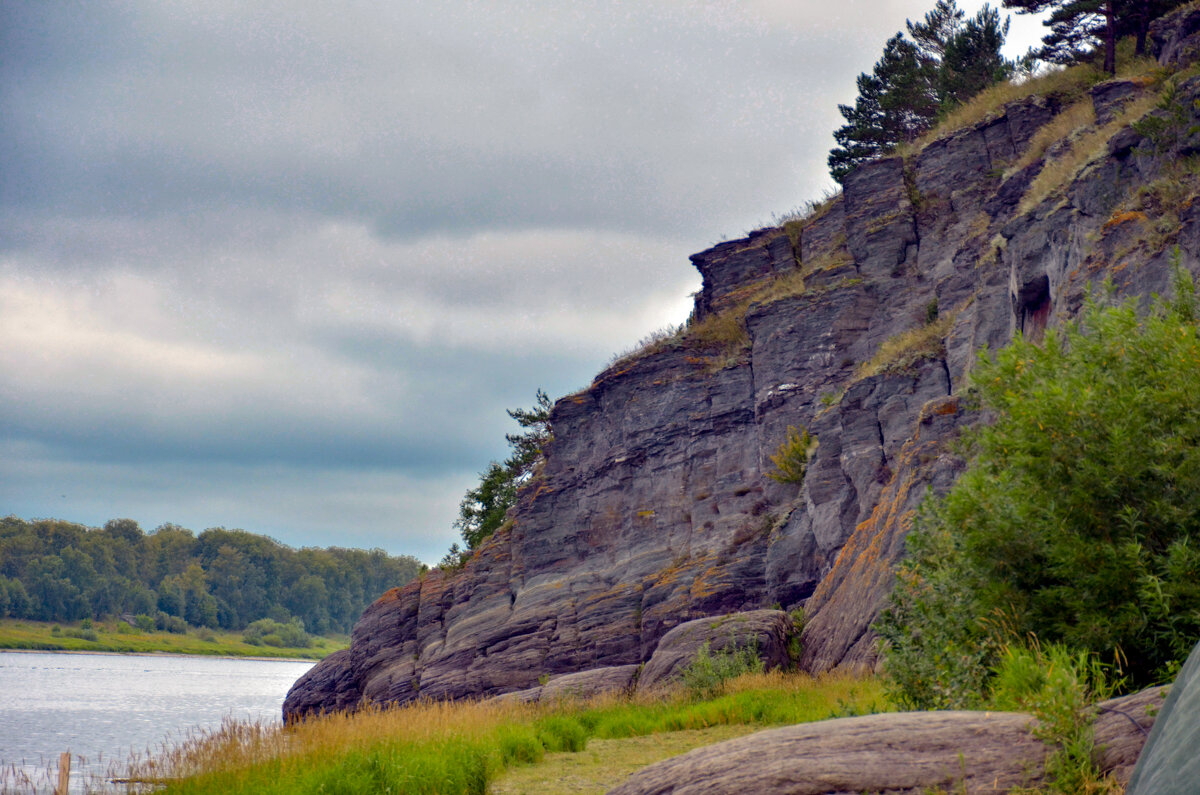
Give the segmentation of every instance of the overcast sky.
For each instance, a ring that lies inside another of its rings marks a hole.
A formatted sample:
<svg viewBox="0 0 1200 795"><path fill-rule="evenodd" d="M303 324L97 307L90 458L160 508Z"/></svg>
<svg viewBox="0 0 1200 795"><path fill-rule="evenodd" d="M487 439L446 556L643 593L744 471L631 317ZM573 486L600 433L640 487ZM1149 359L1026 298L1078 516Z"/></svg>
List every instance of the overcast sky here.
<svg viewBox="0 0 1200 795"><path fill-rule="evenodd" d="M291 545L380 547L435 563L453 540L458 501L490 459L505 456L506 407L529 406L540 386L554 398L583 387L609 359L657 328L684 320L699 281L687 255L765 224L831 187L824 161L859 72L870 70L888 36L932 7L932 0L756 0L708 2L431 2L197 1L0 2L0 515L60 518L92 525L130 516L148 530L170 521L198 531L217 525L265 533ZM1015 20L1020 52L1039 34L1029 19Z"/></svg>

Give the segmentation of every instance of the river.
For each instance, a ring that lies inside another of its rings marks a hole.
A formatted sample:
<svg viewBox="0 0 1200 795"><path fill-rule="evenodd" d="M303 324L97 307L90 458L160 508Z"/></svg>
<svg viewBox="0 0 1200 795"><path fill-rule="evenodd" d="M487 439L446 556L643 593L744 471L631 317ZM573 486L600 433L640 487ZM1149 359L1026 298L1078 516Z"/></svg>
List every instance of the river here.
<svg viewBox="0 0 1200 795"><path fill-rule="evenodd" d="M134 753L146 756L183 737L190 728L217 728L225 718L279 722L282 702L291 684L314 664L310 661L250 660L191 656L0 652L0 772L0 790L24 773L45 784L61 753L69 750L73 755L72 792L82 792L89 779L93 788L115 762L125 761Z"/></svg>

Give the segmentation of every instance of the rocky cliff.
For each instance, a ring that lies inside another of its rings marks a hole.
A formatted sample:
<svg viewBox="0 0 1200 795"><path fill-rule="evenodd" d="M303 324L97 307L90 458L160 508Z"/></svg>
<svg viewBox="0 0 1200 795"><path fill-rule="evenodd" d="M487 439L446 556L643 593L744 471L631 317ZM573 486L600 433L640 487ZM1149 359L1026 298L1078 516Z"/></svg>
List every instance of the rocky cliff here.
<svg viewBox="0 0 1200 795"><path fill-rule="evenodd" d="M325 659L294 686L284 707L288 717L355 704L502 693L531 688L544 676L646 662L668 630L688 620L773 606L806 610L801 666L814 671L876 664L871 622L886 599L914 510L927 491L947 489L962 466L947 444L973 416L962 398L976 352L1069 320L1092 288L1108 277L1120 296L1167 291L1170 258L1177 249L1186 268L1200 272L1199 168L1200 78L1152 74L1090 86L1058 80L1057 88L1015 99L909 153L868 163L846 178L843 192L808 216L692 256L704 280L688 330L612 365L585 390L557 401L552 414L553 441L507 522L459 571L436 571L370 605L354 630L350 649ZM779 483L767 476L790 426L805 426L817 440L802 485ZM1160 20L1154 39L1165 58L1191 52L1194 11Z"/></svg>

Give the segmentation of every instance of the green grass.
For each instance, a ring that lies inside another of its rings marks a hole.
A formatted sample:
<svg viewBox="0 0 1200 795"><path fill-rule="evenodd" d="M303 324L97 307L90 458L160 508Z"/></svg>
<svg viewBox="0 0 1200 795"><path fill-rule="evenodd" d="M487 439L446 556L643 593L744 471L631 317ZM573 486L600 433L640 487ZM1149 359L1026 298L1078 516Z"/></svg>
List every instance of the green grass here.
<svg viewBox="0 0 1200 795"><path fill-rule="evenodd" d="M142 632L122 623L118 632L118 622L94 622L93 627L97 640L69 636L73 629L83 634L78 624L63 623L59 624L13 619L0 619L0 650L84 651L101 652L142 653L160 652L197 655L320 659L348 645L348 638L314 638L312 646L305 649L246 644L239 633L218 631L204 632L189 628L187 635L160 631ZM62 631L52 635L55 626Z"/></svg>
<svg viewBox="0 0 1200 795"><path fill-rule="evenodd" d="M759 726L739 724L719 726L706 729L661 733L629 738L592 740L582 752L547 753L540 764L509 768L490 783L487 792L491 795L560 795L565 792L580 795L603 795L643 767L700 747L746 735L759 730Z"/></svg>
<svg viewBox="0 0 1200 795"><path fill-rule="evenodd" d="M197 736L165 757L141 762L128 775L137 780L164 784L170 793L304 793L308 792L363 793L385 792L482 794L507 771L540 763L550 754L556 766L589 750L589 740L618 743L598 748L658 748L646 762L661 758L677 745L681 750L767 726L802 722L887 709L882 686L877 680L837 676L819 677L778 673L752 674L727 682L720 696L697 702L681 694L656 698L603 697L583 704L572 702L538 705L486 702L433 703L421 702L390 709L370 709L311 720L289 728L230 723L218 731ZM540 779L555 781L555 766L543 770ZM592 747L602 768L609 756ZM631 742L628 738L646 738L669 734L678 736ZM500 791L540 791L532 788Z"/></svg>

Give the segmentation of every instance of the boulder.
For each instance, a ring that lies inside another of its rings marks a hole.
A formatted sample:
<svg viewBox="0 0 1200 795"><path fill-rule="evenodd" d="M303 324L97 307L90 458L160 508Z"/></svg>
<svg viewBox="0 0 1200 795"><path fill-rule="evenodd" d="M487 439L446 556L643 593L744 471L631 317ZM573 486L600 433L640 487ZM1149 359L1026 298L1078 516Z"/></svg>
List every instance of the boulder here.
<svg viewBox="0 0 1200 795"><path fill-rule="evenodd" d="M706 644L712 653L737 649L753 648L763 662L766 670L789 667L793 663L789 651L790 640L797 632L791 616L779 610L760 610L695 620L677 626L664 636L639 677L638 692L644 692L663 687L678 678Z"/></svg>
<svg viewBox="0 0 1200 795"><path fill-rule="evenodd" d="M610 692L627 692L632 689L638 677L641 665L630 665L605 667L552 677L542 688L541 701L561 699L584 699Z"/></svg>
<svg viewBox="0 0 1200 795"><path fill-rule="evenodd" d="M1025 713L946 711L938 712L892 713L808 723L761 732L706 747L641 769L608 795L740 795L744 793L772 793L778 795L816 795L871 792L920 794L938 790L956 792L999 792L1042 785L1046 746L1029 732L1034 719ZM1121 762L1144 742L1144 728L1154 720L1146 711L1162 703L1161 688L1151 692L1105 702L1096 720L1096 736L1120 746L1122 754L1101 756L1102 771L1120 773Z"/></svg>

